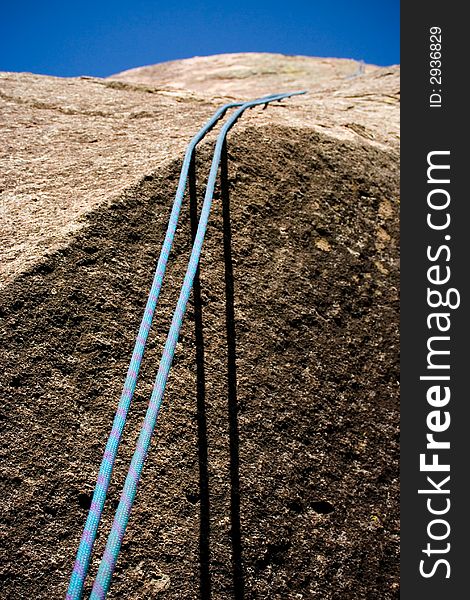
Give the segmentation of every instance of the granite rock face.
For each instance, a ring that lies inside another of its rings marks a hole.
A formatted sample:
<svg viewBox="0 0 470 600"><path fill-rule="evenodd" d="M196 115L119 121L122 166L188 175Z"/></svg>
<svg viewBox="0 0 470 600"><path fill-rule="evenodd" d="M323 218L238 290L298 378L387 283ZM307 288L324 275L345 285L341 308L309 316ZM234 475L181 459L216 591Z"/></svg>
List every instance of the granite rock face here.
<svg viewBox="0 0 470 600"><path fill-rule="evenodd" d="M3 285L46 254L67 243L68 236L84 226L83 216L90 210L114 200L125 190L182 155L189 140L219 105L234 99L252 98L276 91L309 89L308 95L289 101L288 105L273 107L266 114L246 115L238 125L239 130L252 124L259 126L269 123L308 128L342 140L360 140L383 146L397 147L399 132L398 114L399 72L397 66L388 69L366 66L347 60L322 59L253 53L196 58L131 70L105 80L88 78L64 79L21 73L0 73L1 131L4 142L0 151L0 209L2 213L0 276Z"/></svg>
<svg viewBox="0 0 470 600"><path fill-rule="evenodd" d="M2 318L4 391L0 412L3 427L0 439L2 511L0 554L2 598L63 598L102 453L118 399L168 219L186 143L221 103L296 88L308 88L309 94L245 114L228 136L227 183L218 186L202 256L200 282L186 315L164 403L109 597L136 599L390 599L399 597L398 410L399 67L380 68L344 60L257 54L239 54L191 59L136 69L105 79L61 79L28 74L0 73L1 132L0 190L2 221L0 314ZM186 202L132 411L122 444L92 568L95 572L148 400L163 343L189 254L192 227ZM197 153L199 203L202 198L215 135L210 136Z"/></svg>

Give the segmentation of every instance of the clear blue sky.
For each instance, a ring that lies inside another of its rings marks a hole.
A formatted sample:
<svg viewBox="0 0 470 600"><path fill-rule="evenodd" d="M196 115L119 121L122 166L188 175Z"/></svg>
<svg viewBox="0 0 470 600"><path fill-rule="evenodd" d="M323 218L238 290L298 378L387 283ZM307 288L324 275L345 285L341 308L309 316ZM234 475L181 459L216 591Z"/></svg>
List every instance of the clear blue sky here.
<svg viewBox="0 0 470 600"><path fill-rule="evenodd" d="M340 0L288 0L284 2L270 1L222 0L166 2L143 0L62 0L36 0L32 1L2 0L0 23L0 70L23 71L62 76L92 75L105 76L130 68L175 59L229 52L255 51L362 59L369 63L387 65L399 63L399 0L348 1Z"/></svg>

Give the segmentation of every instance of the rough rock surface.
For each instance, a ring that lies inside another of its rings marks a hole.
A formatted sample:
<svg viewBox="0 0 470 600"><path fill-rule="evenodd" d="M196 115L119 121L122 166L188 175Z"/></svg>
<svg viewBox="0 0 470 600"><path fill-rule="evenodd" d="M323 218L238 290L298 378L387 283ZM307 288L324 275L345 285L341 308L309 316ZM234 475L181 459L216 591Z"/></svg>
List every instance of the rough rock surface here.
<svg viewBox="0 0 470 600"><path fill-rule="evenodd" d="M193 296L184 324L164 404L109 597L136 599L381 599L398 598L398 68L360 67L354 62L271 55L229 55L188 60L131 71L108 80L62 79L10 73L0 75L2 114L2 281L1 300L3 385L0 482L4 504L0 527L0 596L7 598L58 598L64 595L106 437L109 430L173 199L185 144L216 107L229 99L306 86L310 94L244 116L228 138L228 184L217 192L201 263L201 294ZM119 457L97 549L102 549L143 415L190 246L190 222L185 208L135 401ZM201 195L213 145L210 138L197 154L199 189Z"/></svg>
<svg viewBox="0 0 470 600"><path fill-rule="evenodd" d="M0 73L1 133L3 143L0 149L0 208L2 220L0 258L0 286L10 281L19 273L30 267L46 253L68 244L68 234L74 234L85 222L82 217L95 207L114 200L126 189L181 155L188 141L220 104L235 99L248 98L278 91L308 89L309 95L289 101L288 105L272 107L267 114L248 114L238 125L239 130L252 124L272 123L309 128L345 140L369 140L374 144L396 147L399 133L398 112L398 68L382 69L367 66L361 76L362 67L353 61L256 54L244 54L190 59L126 72L109 79L64 79L20 73ZM231 77L222 78L221 67L224 63ZM202 72L206 74L207 88L201 91ZM295 72L295 78L286 77L285 71ZM170 72L174 72L172 83L168 83Z"/></svg>
<svg viewBox="0 0 470 600"><path fill-rule="evenodd" d="M164 85L173 90L190 90L214 96L221 94L248 97L270 93L274 90L285 91L298 88L317 89L323 87L327 89L347 78L353 78L359 74L370 74L379 69L371 65L365 65L353 60L320 58L264 53L234 53L167 62L144 67L140 67L116 74L109 78L132 83L155 85Z"/></svg>

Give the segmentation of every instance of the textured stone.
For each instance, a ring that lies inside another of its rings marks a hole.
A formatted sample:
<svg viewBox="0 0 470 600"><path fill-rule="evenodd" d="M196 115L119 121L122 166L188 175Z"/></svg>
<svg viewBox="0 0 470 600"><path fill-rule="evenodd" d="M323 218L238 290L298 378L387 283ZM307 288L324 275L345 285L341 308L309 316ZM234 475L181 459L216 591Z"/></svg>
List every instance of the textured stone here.
<svg viewBox="0 0 470 600"><path fill-rule="evenodd" d="M398 288L399 284L398 67L377 68L346 61L249 54L194 59L137 70L108 79L58 79L25 74L0 75L2 179L1 315L3 392L0 440L0 581L2 598L47 600L64 597L106 439L109 432L167 223L186 143L215 109L225 101L295 87L309 87L309 94L245 114L228 137L228 185L217 187L201 258L201 293L191 295L164 401L109 595L109 599L234 600L393 600L399 597L399 425ZM150 394L162 348L190 252L190 218L186 201L110 489L91 570L95 573ZM212 153L214 135L197 151L199 206Z"/></svg>
<svg viewBox="0 0 470 600"><path fill-rule="evenodd" d="M246 116L236 125L238 130L254 125L278 124L311 129L342 140L358 140L379 147L397 147L399 132L398 112L399 68L364 67L353 61L252 53L196 58L137 69L119 74L107 80L88 78L63 79L22 73L0 73L1 138L0 159L0 202L1 218L0 281L5 284L44 255L66 244L68 237L84 225L83 215L104 203L111 203L126 189L163 168L183 153L187 143L218 106L228 101L294 89L309 89L309 94Z"/></svg>

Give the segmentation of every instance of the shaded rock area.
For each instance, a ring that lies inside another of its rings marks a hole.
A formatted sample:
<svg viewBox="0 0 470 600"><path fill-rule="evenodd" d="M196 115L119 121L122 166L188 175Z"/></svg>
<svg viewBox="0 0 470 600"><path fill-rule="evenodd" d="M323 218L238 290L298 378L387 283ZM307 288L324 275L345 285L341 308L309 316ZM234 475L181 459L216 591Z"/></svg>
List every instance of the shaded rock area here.
<svg viewBox="0 0 470 600"><path fill-rule="evenodd" d="M132 599L390 599L399 597L398 426L398 222L397 71L371 68L353 80L343 78L329 94L320 90L287 106L249 113L229 136L226 180L217 190L203 252L199 282L186 315L162 409L109 597ZM107 193L105 176L96 175L104 197L92 203L93 187L85 184L78 211L65 209L67 232L56 230L56 243L45 242L49 230L39 232L31 260L15 263L5 276L1 297L3 386L0 481L3 500L0 552L2 598L63 598L74 557L163 237L179 174L184 126L179 140L158 167L136 166ZM148 400L163 343L189 255L191 232L188 201L184 209L134 403L121 447L92 566L95 574ZM210 113L210 102L223 103L200 96L192 127L186 99L178 116L193 134ZM24 147L26 166L17 170L7 190L28 205L23 186L34 151ZM199 205L213 146L210 139L197 153ZM100 86L106 96L109 88L95 81L57 80L59 86ZM154 132L142 127L142 154ZM27 222L20 242L28 249L30 230ZM353 100L350 85L361 87ZM322 104L321 93L332 102Z"/></svg>

